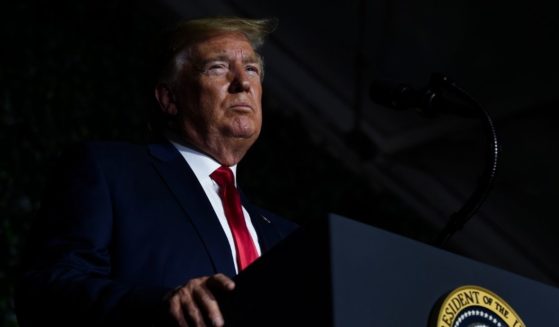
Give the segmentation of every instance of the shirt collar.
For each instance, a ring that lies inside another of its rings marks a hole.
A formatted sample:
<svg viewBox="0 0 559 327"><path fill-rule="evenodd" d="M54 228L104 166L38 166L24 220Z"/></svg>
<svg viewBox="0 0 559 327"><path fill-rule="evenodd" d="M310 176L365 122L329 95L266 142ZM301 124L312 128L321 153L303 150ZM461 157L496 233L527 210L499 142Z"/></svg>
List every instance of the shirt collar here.
<svg viewBox="0 0 559 327"><path fill-rule="evenodd" d="M192 148L178 143L174 141L170 140L170 141L184 158L187 162L193 171L198 180L202 183L211 180L210 174L214 172L218 168L222 165L213 159L213 158L203 153ZM236 184L236 172L237 164L229 167L232 171L235 179L235 186Z"/></svg>

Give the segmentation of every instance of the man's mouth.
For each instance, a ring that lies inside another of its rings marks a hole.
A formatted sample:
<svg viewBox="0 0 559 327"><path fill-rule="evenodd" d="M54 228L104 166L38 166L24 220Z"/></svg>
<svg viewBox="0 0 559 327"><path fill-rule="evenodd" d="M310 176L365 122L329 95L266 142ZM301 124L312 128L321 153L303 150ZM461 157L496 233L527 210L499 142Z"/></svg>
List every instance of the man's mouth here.
<svg viewBox="0 0 559 327"><path fill-rule="evenodd" d="M244 111L248 112L249 111L253 111L253 107L250 104L246 103L236 103L228 107L231 109L237 111Z"/></svg>

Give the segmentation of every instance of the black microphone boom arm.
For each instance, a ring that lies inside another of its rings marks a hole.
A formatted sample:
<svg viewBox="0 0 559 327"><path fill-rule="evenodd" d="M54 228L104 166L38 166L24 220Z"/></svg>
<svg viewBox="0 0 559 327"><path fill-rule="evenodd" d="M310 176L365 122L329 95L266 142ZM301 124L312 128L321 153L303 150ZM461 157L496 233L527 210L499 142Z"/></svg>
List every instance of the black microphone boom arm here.
<svg viewBox="0 0 559 327"><path fill-rule="evenodd" d="M464 90L449 80L446 76L439 74L433 74L427 87L417 90L406 84L382 81L376 81L371 84L370 96L373 101L379 104L396 109L415 109L427 116L431 117L441 113L449 113L467 117L481 118L487 138L487 158L485 168L476 188L461 208L451 215L446 225L433 243L442 248L450 238L458 231L462 229L465 224L479 209L486 199L492 187L495 177L500 149L494 124L489 114L482 105L475 100Z"/></svg>

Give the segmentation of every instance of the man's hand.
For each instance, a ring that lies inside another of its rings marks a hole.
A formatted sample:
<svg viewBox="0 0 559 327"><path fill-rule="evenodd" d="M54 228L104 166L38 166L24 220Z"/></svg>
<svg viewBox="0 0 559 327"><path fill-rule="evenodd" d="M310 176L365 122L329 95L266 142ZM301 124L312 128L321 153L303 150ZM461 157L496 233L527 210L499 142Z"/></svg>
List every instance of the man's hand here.
<svg viewBox="0 0 559 327"><path fill-rule="evenodd" d="M216 274L212 276L206 276L193 279L184 285L174 290L168 299L169 310L171 316L177 323L181 327L205 327L207 322L214 326L224 326L224 320L218 304L214 296L214 292L219 291L232 291L235 287L235 283L228 277L222 274Z"/></svg>

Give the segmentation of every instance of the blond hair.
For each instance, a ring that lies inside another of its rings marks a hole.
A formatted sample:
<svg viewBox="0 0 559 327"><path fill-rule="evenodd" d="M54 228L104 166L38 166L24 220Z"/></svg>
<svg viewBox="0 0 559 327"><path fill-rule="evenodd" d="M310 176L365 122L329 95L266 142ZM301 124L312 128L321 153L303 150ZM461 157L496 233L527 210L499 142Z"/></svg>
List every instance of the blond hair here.
<svg viewBox="0 0 559 327"><path fill-rule="evenodd" d="M213 36L225 33L239 33L245 36L256 52L264 43L265 39L277 26L277 19L248 19L236 17L212 17L189 20L180 23L168 34L164 51L163 64L162 68L159 74L159 82L170 82L174 80L177 71L185 58L179 58L185 50L187 55L190 47ZM259 56L259 58L263 67L263 62Z"/></svg>

